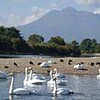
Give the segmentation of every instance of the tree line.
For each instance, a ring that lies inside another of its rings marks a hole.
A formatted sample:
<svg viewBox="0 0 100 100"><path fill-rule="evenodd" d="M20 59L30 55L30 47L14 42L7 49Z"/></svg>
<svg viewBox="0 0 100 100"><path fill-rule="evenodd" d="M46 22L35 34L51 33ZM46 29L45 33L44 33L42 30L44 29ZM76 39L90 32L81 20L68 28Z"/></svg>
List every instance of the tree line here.
<svg viewBox="0 0 100 100"><path fill-rule="evenodd" d="M28 37L28 40L24 40L20 33L21 32L14 27L7 28L7 27L0 26L0 53L3 54L1 53L16 54L33 54L44 55L61 56L81 56L82 54L91 53L100 53L100 43L96 43L98 42L94 39L90 39L88 38L84 39L79 43L75 40L71 41L73 42L67 43L66 43L64 39L62 37L58 36L52 37L46 42L44 41L44 37L40 35L36 34L33 34Z"/></svg>

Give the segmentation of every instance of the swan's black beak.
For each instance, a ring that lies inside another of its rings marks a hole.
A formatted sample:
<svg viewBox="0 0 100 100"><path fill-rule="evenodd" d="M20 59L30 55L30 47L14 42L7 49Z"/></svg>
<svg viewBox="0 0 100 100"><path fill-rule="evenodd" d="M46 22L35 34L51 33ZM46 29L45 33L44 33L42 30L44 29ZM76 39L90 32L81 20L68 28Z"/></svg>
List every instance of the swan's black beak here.
<svg viewBox="0 0 100 100"><path fill-rule="evenodd" d="M53 81L56 81L57 77L54 76Z"/></svg>

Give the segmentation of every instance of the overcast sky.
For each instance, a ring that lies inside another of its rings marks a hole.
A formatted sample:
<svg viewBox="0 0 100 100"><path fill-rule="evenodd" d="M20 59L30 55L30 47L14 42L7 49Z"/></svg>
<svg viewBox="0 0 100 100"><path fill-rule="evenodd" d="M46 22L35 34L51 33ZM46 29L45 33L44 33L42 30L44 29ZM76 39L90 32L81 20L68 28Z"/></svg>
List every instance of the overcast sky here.
<svg viewBox="0 0 100 100"><path fill-rule="evenodd" d="M100 15L100 0L0 0L0 25L9 26L16 26L26 24L31 22L39 18L48 12L54 9L60 10L62 9L70 6L76 8L78 10L90 11L94 13L99 13Z"/></svg>

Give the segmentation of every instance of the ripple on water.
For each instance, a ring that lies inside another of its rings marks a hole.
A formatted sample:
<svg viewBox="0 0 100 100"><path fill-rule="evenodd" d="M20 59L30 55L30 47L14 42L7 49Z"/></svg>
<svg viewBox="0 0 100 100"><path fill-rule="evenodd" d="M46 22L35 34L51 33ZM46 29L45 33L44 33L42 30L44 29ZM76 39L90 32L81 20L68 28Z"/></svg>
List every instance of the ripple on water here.
<svg viewBox="0 0 100 100"><path fill-rule="evenodd" d="M9 88L11 77L10 77L6 80L0 80L0 100L100 100L100 80L97 80L96 76L95 75L89 76L80 77L71 75L66 75L66 79L68 80L68 85L66 86L62 86L62 87L71 89L72 90L76 93L72 95L65 95L63 96L59 95L56 97L53 96L50 89L48 87L46 83L42 85L38 86L33 86L35 87L31 88L37 92L32 95L18 96L9 97L8 93L9 89ZM22 74L16 74L15 88L19 87L23 87L23 82L22 80L24 79L24 75ZM48 75L46 78L47 82L49 79Z"/></svg>

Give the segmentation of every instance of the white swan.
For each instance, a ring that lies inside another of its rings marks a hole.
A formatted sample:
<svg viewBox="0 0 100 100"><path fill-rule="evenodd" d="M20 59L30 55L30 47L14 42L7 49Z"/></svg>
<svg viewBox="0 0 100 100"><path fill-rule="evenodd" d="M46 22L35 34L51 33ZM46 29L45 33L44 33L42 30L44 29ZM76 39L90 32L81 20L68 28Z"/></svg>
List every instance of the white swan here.
<svg viewBox="0 0 100 100"><path fill-rule="evenodd" d="M52 64L56 64L56 62L52 59L51 59L47 61L49 62L47 63Z"/></svg>
<svg viewBox="0 0 100 100"><path fill-rule="evenodd" d="M44 62L39 65L39 66L43 68L47 68L51 65L47 62Z"/></svg>
<svg viewBox="0 0 100 100"><path fill-rule="evenodd" d="M31 79L36 77L37 78L43 80L46 78L44 76L40 74L36 74L35 71L34 73L32 68L30 68L30 74L27 76L31 78Z"/></svg>
<svg viewBox="0 0 100 100"><path fill-rule="evenodd" d="M100 69L97 71L99 71L99 75L97 75L97 79L100 79Z"/></svg>
<svg viewBox="0 0 100 100"><path fill-rule="evenodd" d="M30 71L30 77L29 77L29 81L31 81L33 84L41 84L45 82L45 79L42 76L41 74L34 74L34 77L32 73L32 70ZM32 77L33 76L33 77Z"/></svg>
<svg viewBox="0 0 100 100"><path fill-rule="evenodd" d="M55 95L65 95L72 94L75 93L71 90L70 90L63 88L57 88L57 86L56 77L52 80L54 80L54 87L52 93Z"/></svg>
<svg viewBox="0 0 100 100"><path fill-rule="evenodd" d="M51 78L47 83L48 86L53 87L54 83L53 77L53 73L51 69L50 74L50 78Z"/></svg>
<svg viewBox="0 0 100 100"><path fill-rule="evenodd" d="M28 78L27 72L27 68L25 68L25 78L23 84L24 82L24 86L33 86L35 84L39 84L37 85L42 84L46 81L43 79L41 79L37 76L32 77L32 69L30 72L30 76Z"/></svg>
<svg viewBox="0 0 100 100"><path fill-rule="evenodd" d="M29 95L29 94L33 94L34 91L32 91L25 88L16 88L16 89L14 89L14 80L15 80L15 76L14 75L12 76L11 85L10 85L9 93L10 95ZM14 89L14 90L13 90Z"/></svg>
<svg viewBox="0 0 100 100"><path fill-rule="evenodd" d="M5 72L0 70L0 79L6 79L8 76L9 75Z"/></svg>
<svg viewBox="0 0 100 100"><path fill-rule="evenodd" d="M54 76L52 71L50 71L50 79L51 77L50 81L47 82L48 86L52 87L54 84L54 82L53 77L57 77L54 73ZM57 79L56 82L57 80L57 85L67 85L67 80Z"/></svg>
<svg viewBox="0 0 100 100"><path fill-rule="evenodd" d="M76 64L78 65L74 65L74 69L78 69L79 70L84 69L84 65L82 64Z"/></svg>
<svg viewBox="0 0 100 100"><path fill-rule="evenodd" d="M54 68L54 71L57 78L65 78L66 76L64 74L60 73L59 74L56 68Z"/></svg>

